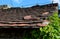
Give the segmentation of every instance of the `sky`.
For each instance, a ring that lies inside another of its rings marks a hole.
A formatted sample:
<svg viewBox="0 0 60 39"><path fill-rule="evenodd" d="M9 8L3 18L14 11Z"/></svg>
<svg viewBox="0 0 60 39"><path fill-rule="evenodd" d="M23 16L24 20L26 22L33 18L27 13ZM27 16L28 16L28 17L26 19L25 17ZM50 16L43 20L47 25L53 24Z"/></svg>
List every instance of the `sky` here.
<svg viewBox="0 0 60 39"><path fill-rule="evenodd" d="M11 7L23 7L26 8L26 7L30 7L38 4L38 5L45 5L45 4L49 4L52 3L52 1L53 1L53 3L58 3L59 7L60 7L60 0L0 0L0 5L5 5L5 4L11 6ZM60 9L60 8L59 8Z"/></svg>

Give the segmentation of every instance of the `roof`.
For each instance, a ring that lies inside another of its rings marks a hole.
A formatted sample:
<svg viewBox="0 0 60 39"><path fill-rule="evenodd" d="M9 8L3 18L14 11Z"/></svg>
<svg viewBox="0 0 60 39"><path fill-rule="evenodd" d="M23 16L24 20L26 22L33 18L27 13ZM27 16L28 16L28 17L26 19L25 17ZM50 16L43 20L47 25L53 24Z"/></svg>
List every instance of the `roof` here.
<svg viewBox="0 0 60 39"><path fill-rule="evenodd" d="M4 9L0 9L0 26L4 26L2 27L7 26L14 26L12 27L16 26L14 27L18 26L25 27L25 26L36 27L41 27L36 25L38 24L39 26L39 23L43 23L46 19L47 22L50 22L47 20L48 16L51 16L56 9L57 6L53 4L52 5L50 4L51 5L47 6L46 5L42 7L42 6L37 5L29 8L18 8L20 7L14 8ZM32 19L26 19L29 17L31 18L32 16ZM27 18L25 18L26 16Z"/></svg>

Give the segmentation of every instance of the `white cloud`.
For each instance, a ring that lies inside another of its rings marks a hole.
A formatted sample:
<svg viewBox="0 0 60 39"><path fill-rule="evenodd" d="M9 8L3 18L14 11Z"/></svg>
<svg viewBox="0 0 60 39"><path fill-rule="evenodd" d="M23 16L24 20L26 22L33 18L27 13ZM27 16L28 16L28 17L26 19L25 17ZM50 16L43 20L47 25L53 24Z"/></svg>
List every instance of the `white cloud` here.
<svg viewBox="0 0 60 39"><path fill-rule="evenodd" d="M59 0L53 0L54 3L59 3Z"/></svg>
<svg viewBox="0 0 60 39"><path fill-rule="evenodd" d="M16 3L20 3L22 1L20 0L11 0Z"/></svg>

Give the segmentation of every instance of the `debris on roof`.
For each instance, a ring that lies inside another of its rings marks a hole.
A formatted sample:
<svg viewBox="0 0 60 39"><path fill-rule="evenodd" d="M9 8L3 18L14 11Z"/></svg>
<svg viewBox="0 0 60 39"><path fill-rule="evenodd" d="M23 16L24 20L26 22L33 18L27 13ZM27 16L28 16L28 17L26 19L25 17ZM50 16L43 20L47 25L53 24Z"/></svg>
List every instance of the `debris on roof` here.
<svg viewBox="0 0 60 39"><path fill-rule="evenodd" d="M10 6L6 5L0 5L0 9L5 9L12 8Z"/></svg>

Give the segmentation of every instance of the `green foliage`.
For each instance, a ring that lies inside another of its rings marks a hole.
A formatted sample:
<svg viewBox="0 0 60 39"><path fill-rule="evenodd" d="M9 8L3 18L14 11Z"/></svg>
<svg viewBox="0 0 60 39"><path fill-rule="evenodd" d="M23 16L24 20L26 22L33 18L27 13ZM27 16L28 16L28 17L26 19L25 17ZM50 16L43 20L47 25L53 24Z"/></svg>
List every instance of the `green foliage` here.
<svg viewBox="0 0 60 39"><path fill-rule="evenodd" d="M48 26L42 28L41 26L40 30L41 32L40 33L43 38L44 39L60 39L60 30L59 21L58 14L55 12L53 16L49 17L50 23Z"/></svg>
<svg viewBox="0 0 60 39"><path fill-rule="evenodd" d="M58 17L58 15L56 11L53 15L54 16L50 16L49 19L50 20L50 24L44 27L40 27L40 29L35 29L31 31L27 32L26 31L23 39L60 39L60 28L59 24L60 20Z"/></svg>

